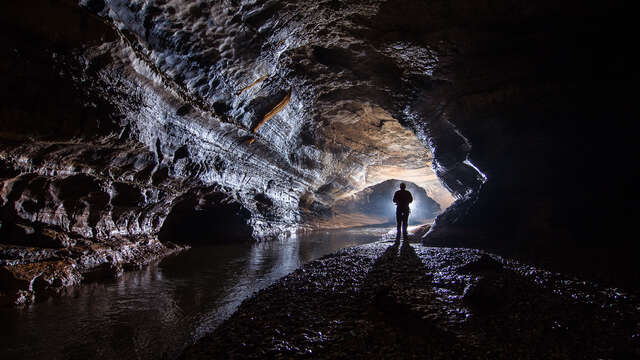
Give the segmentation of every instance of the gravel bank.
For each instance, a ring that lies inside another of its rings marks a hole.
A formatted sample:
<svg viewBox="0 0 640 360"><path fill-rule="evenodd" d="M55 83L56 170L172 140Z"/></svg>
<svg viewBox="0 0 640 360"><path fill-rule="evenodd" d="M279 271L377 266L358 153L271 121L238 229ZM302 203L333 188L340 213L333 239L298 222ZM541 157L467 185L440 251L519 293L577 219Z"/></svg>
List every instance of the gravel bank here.
<svg viewBox="0 0 640 360"><path fill-rule="evenodd" d="M235 314L211 334L186 350L182 359L344 358L391 359L423 358L444 359L614 359L640 358L640 303L637 297L620 290L547 272L478 250L425 247L419 244L397 243L387 239L376 243L342 250L306 265L244 302Z"/></svg>

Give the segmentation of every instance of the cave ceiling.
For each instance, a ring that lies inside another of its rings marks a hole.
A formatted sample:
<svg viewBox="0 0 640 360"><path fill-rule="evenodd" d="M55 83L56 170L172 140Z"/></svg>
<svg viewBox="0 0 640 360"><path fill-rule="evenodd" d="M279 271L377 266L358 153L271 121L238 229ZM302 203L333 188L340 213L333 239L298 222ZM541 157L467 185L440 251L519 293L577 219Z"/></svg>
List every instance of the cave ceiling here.
<svg viewBox="0 0 640 360"><path fill-rule="evenodd" d="M424 187L446 207L454 199L440 184L432 169L432 155L428 147L409 130L399 124L389 111L398 111L397 98L409 89L403 88L410 77L430 77L437 60L435 52L400 38L372 44L368 20L377 16L380 4L373 3L325 2L312 3L298 2L152 2L109 1L100 12L123 30L131 33L130 39L139 47L138 55L152 63L168 82L182 88L206 109L213 108L214 117L235 125L242 130L256 131L255 140L286 156L289 163L314 177L310 186L311 192L327 186L331 187L331 197L319 197L326 201L361 190L365 187L392 178L412 180ZM269 111L275 109L286 95L287 102L277 115L265 122Z"/></svg>
<svg viewBox="0 0 640 360"><path fill-rule="evenodd" d="M437 62L436 52L394 36L385 41L372 43L369 19L377 16L380 4L333 2L306 3L296 2L222 2L218 3L109 1L99 13L117 26L136 50L134 54L163 76L161 85L183 89L190 99L208 112L204 116L236 126L241 135L251 136L248 146L255 140L284 157L290 166L312 177L307 189L312 192L329 187L331 193L324 192L316 199L328 202L390 178L408 179L422 186L446 208L454 199L440 183L432 170L432 155L429 147L393 117L408 111L400 98L412 89L407 84L415 78L429 79ZM286 104L267 120L268 116L286 96ZM138 73L158 80L140 67Z"/></svg>

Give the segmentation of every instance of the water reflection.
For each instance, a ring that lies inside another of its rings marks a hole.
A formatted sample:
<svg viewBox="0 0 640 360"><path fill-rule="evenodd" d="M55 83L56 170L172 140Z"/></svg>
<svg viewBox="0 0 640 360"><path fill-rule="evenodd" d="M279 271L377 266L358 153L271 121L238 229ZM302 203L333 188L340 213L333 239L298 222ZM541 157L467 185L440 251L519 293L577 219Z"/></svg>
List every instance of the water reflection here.
<svg viewBox="0 0 640 360"><path fill-rule="evenodd" d="M120 279L108 282L87 284L64 297L53 299L22 309L0 308L0 359L77 359L96 358L100 359L131 358L144 359L175 358L185 346L211 331L233 312L240 303L254 292L263 288L307 262L342 248L375 241L389 229L372 228L323 232L297 236L286 240L253 244L226 244L198 247L135 272L128 272Z"/></svg>

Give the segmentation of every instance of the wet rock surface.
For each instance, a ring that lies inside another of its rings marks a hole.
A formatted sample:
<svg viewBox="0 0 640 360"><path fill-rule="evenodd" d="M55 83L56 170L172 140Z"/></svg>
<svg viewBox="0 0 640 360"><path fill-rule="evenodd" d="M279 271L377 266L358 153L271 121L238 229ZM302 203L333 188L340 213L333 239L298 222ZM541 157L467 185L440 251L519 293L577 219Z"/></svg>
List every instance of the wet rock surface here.
<svg viewBox="0 0 640 360"><path fill-rule="evenodd" d="M73 246L57 249L0 244L0 305L24 305L67 293L70 287L78 285L84 282L120 277L124 270L138 270L153 261L185 249L187 247L169 243L161 243L155 239L140 238L135 240L127 239L112 239L107 243L94 243L81 239Z"/></svg>
<svg viewBox="0 0 640 360"><path fill-rule="evenodd" d="M182 359L227 358L338 358L536 359L545 358L568 359L637 358L640 354L639 299L625 291L545 271L478 250L428 247L416 244L385 241L344 250L306 265L243 303L237 312L213 333L185 351Z"/></svg>

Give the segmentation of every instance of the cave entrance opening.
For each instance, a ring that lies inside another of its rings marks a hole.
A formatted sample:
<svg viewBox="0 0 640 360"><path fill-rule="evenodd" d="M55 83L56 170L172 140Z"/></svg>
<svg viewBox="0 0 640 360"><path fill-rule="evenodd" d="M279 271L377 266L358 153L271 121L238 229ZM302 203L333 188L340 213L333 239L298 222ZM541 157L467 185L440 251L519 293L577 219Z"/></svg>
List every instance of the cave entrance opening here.
<svg viewBox="0 0 640 360"><path fill-rule="evenodd" d="M409 225L419 225L432 222L435 217L442 211L440 204L427 195L427 190L414 183L406 180L390 179L370 186L351 195L336 200L331 208L331 216L326 221L323 227L339 228L346 227L371 226L391 226L395 224L395 205L392 201L394 193L399 189L399 184L404 182L407 186L407 190L411 192L414 200L411 206L411 214L409 218Z"/></svg>
<svg viewBox="0 0 640 360"><path fill-rule="evenodd" d="M172 242L193 245L203 245L216 243L242 241L249 242L252 238L253 229L250 225L251 212L221 190L198 189L181 196L169 212L158 234L159 239L163 242Z"/></svg>
<svg viewBox="0 0 640 360"><path fill-rule="evenodd" d="M411 185L412 191L424 196L424 201L414 203L412 221L433 219L435 210L436 215L451 205L454 199L448 189L443 186L432 167L433 157L431 149L410 129L404 126L386 110L374 104L343 100L332 111L325 114L327 126L323 128L323 136L332 140L325 143L329 161L326 164L331 170L323 184L302 201L312 215L321 219L317 222L320 228L350 227L374 224L384 224L395 223L395 206L392 201L393 195L401 181Z"/></svg>

